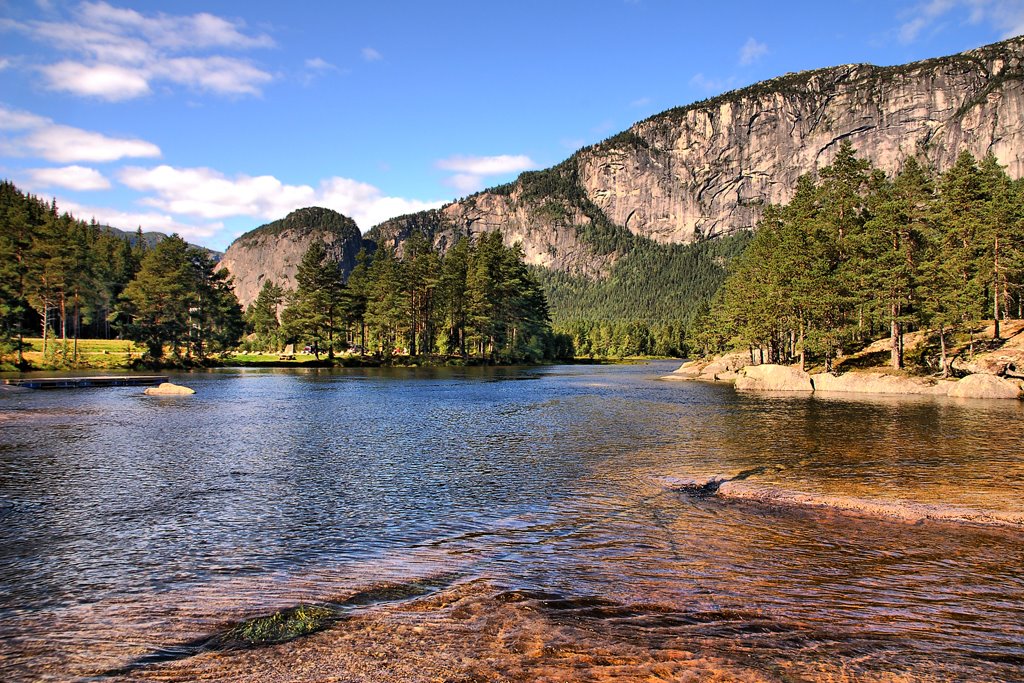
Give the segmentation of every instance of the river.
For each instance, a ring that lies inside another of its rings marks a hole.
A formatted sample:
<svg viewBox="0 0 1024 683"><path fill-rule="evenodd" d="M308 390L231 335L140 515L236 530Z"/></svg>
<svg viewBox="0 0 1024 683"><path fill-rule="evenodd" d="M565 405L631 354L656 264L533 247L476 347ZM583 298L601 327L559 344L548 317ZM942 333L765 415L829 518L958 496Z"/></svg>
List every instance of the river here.
<svg viewBox="0 0 1024 683"><path fill-rule="evenodd" d="M502 681L1024 681L1024 524L1024 441L1024 407L1019 401L739 395L729 386L658 381L679 363L660 362L633 366L566 366L502 369L221 370L173 377L198 392L188 398L144 398L140 387L0 393L0 674L1 680ZM340 616L324 631L270 647L215 649L201 644L242 620L300 604L328 605ZM801 503L702 494L688 484L738 476L761 491L802 494ZM903 518L833 504L866 500L882 511L926 510ZM968 509L977 523L960 523L931 512Z"/></svg>

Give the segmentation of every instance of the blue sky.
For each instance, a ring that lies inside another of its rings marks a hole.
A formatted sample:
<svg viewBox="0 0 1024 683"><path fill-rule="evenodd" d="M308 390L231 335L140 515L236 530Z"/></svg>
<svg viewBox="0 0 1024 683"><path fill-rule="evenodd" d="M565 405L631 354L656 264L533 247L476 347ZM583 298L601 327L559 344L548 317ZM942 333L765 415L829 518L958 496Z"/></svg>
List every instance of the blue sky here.
<svg viewBox="0 0 1024 683"><path fill-rule="evenodd" d="M354 217L364 231L385 218L436 205L560 161L581 146L601 140L654 113L788 72L854 62L895 64L962 51L1024 32L1024 0L963 0L808 2L688 2L681 0L622 0L483 2L191 2L77 2L0 0L0 175L84 218L128 229L175 231L191 241L222 249L241 233L302 206L325 205Z"/></svg>

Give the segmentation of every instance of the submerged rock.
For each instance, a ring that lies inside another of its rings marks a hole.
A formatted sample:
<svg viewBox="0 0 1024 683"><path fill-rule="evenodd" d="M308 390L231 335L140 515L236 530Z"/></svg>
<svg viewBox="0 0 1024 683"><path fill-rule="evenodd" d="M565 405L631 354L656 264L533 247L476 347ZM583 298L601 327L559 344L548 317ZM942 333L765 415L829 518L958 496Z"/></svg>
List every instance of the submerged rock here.
<svg viewBox="0 0 1024 683"><path fill-rule="evenodd" d="M998 399L1021 399L1022 387L1020 380L1012 380L985 374L972 374L963 378L950 387L948 394L950 397L963 398Z"/></svg>
<svg viewBox="0 0 1024 683"><path fill-rule="evenodd" d="M739 371L739 375L735 380L736 390L755 391L813 392L814 390L809 374L793 367L770 364L748 366Z"/></svg>
<svg viewBox="0 0 1024 683"><path fill-rule="evenodd" d="M166 382L153 387L149 387L144 390L144 395L159 396L181 396L194 394L195 390L187 387Z"/></svg>

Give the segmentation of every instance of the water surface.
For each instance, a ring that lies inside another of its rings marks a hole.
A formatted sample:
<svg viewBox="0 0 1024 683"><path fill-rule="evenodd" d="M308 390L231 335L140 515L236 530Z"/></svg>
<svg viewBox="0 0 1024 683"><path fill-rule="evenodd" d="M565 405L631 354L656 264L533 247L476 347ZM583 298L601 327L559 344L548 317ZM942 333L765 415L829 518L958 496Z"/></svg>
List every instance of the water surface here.
<svg viewBox="0 0 1024 683"><path fill-rule="evenodd" d="M220 371L173 378L198 390L192 398L145 398L138 387L0 394L0 679L300 680L857 680L1024 680L1024 535L1020 529L928 522L914 524L820 509L695 497L678 491L672 482L759 470L749 481L783 490L1024 514L1024 410L1019 402L744 396L723 385L657 382L674 364L481 370ZM184 647L244 619L304 602L337 605L381 586L392 588L321 633L272 648L201 653Z"/></svg>

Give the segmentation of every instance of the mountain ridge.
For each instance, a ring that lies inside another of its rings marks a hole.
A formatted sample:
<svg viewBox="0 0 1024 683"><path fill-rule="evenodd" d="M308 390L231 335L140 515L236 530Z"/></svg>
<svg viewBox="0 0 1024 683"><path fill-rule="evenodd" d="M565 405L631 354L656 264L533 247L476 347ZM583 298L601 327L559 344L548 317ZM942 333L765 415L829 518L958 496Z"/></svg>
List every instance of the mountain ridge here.
<svg viewBox="0 0 1024 683"><path fill-rule="evenodd" d="M370 229L366 239L398 247L414 230L427 234L442 251L458 237L498 229L508 243L520 241L530 264L593 278L605 277L630 244L626 233L666 244L687 243L753 228L765 204L787 202L798 176L828 165L840 141L850 139L860 154L890 173L909 156L918 155L940 170L949 166L962 148L980 156L992 150L1014 178L1024 174L1024 39L1019 37L956 54L892 66L849 64L787 74L653 115L600 142L579 150L551 168L522 174L515 181L487 189L428 212L393 218Z"/></svg>
<svg viewBox="0 0 1024 683"><path fill-rule="evenodd" d="M358 230L348 226L339 255L346 274L359 247L391 246L401 254L405 240L418 231L443 253L460 238L498 230L506 244L520 243L528 265L566 275L574 282L609 280L625 257L642 250L643 262L659 268L657 245L685 245L753 229L765 205L789 202L799 176L829 165L840 142L847 140L874 165L892 174L911 155L942 171L966 148L979 157L992 151L1013 177L1024 175L1024 38L1019 37L956 54L891 66L849 64L790 73L657 113L602 141L580 149L553 167L523 173L512 182L488 188L435 209L395 217L374 226L357 239ZM294 242L307 246L309 233L291 234L291 241L265 231L269 223L233 241L221 263L232 271L243 306L254 299L265 277L288 285L301 254ZM251 255L239 259L254 232L260 234ZM631 258L628 267L635 272L639 260Z"/></svg>

